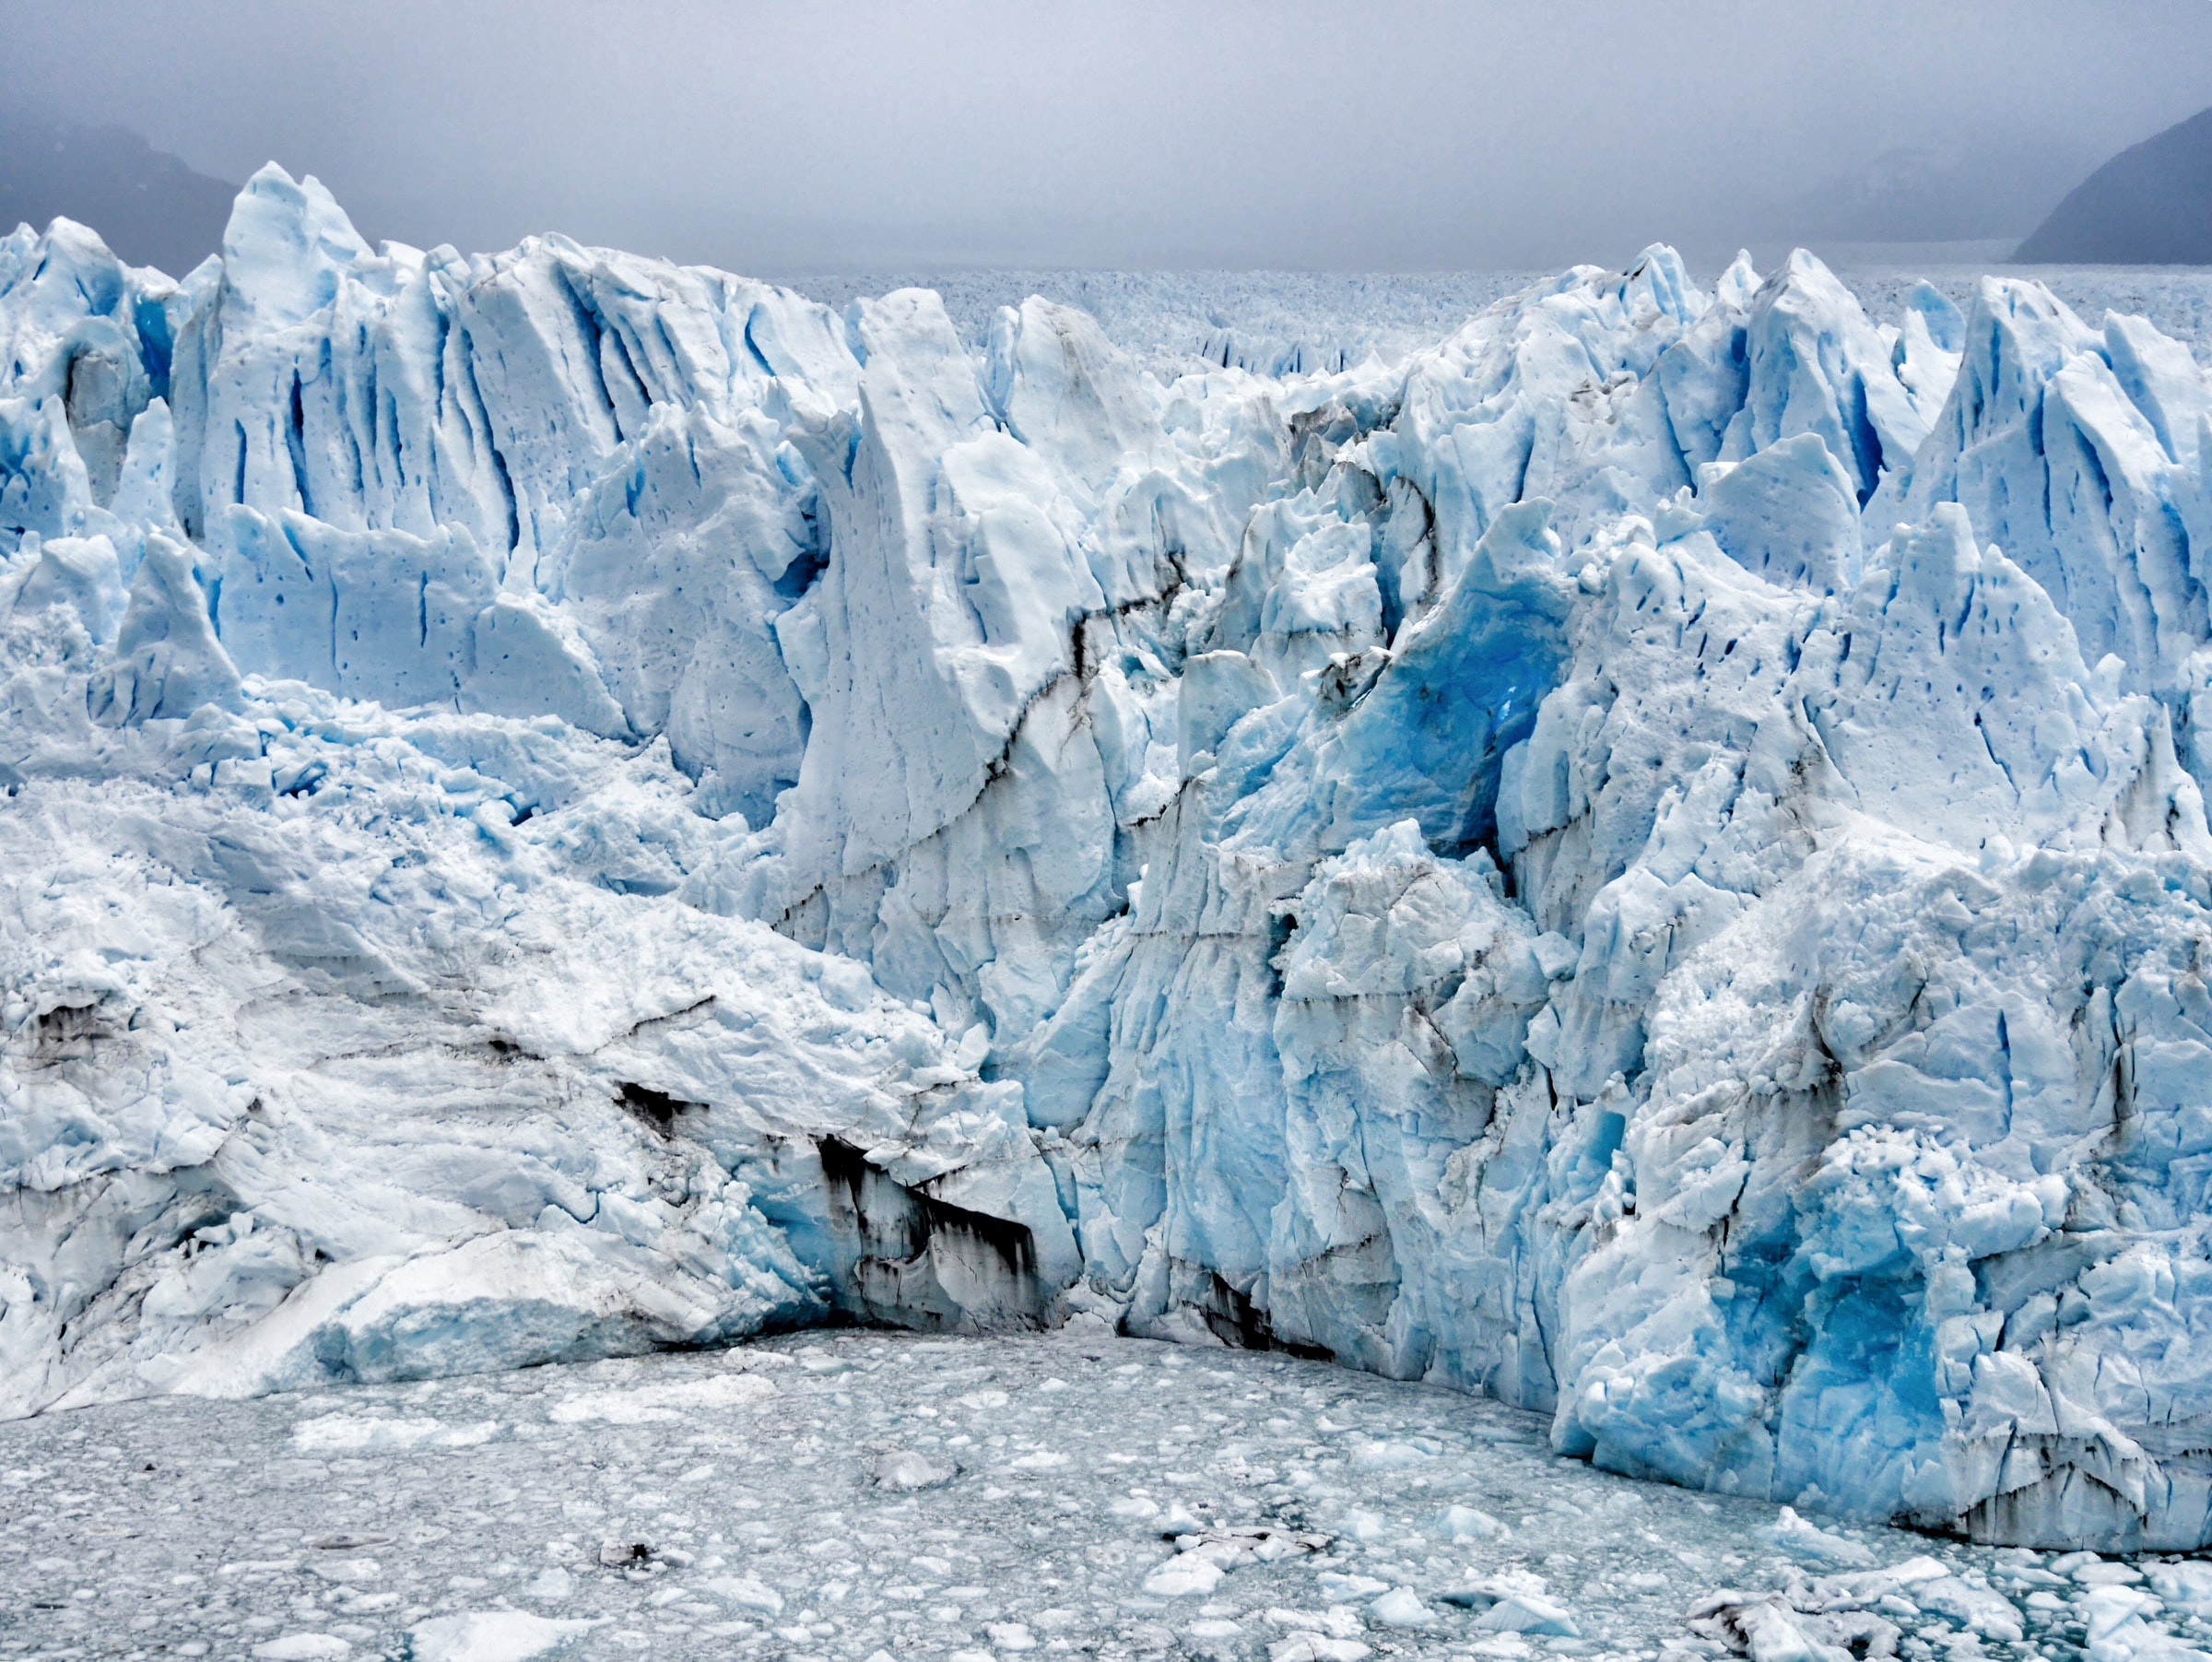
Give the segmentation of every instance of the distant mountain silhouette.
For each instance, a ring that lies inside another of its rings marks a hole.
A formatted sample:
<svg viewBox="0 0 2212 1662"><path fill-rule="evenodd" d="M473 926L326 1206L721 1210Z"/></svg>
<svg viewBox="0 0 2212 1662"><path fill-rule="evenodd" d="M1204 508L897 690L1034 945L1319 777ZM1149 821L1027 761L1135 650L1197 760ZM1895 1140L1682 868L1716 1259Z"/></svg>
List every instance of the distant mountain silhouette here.
<svg viewBox="0 0 2212 1662"><path fill-rule="evenodd" d="M1994 166L1985 159L1929 147L1890 148L1803 190L1759 204L1747 218L1753 229L1772 236L1818 244L1825 242L1929 243L2017 237L2048 213L2059 192L2046 181L2071 173L2090 159L2045 147L2016 155L2008 166Z"/></svg>
<svg viewBox="0 0 2212 1662"><path fill-rule="evenodd" d="M218 249L238 187L197 173L179 159L152 148L142 136L120 126L88 126L49 121L11 112L0 114L0 235L23 221L41 230L57 215L91 226L118 255L130 264L151 265L179 277Z"/></svg>
<svg viewBox="0 0 2212 1662"><path fill-rule="evenodd" d="M2071 194L2019 247L2014 258L2023 263L2212 264L2212 110L2207 110L2124 152L2102 166Z"/></svg>

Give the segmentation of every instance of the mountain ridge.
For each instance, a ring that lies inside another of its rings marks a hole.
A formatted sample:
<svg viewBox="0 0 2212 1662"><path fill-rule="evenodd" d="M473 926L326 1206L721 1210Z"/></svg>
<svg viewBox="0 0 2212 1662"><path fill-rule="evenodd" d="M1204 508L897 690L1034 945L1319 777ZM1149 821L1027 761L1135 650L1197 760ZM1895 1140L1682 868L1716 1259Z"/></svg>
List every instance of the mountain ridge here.
<svg viewBox="0 0 2212 1662"><path fill-rule="evenodd" d="M2212 265L2212 107L2112 157L2069 194L2014 253L2016 263Z"/></svg>
<svg viewBox="0 0 2212 1662"><path fill-rule="evenodd" d="M96 228L113 252L128 263L182 275L217 251L239 186L199 173L177 157L155 148L145 137L126 126L53 123L18 112L0 116L0 231L21 221L41 230L57 216Z"/></svg>

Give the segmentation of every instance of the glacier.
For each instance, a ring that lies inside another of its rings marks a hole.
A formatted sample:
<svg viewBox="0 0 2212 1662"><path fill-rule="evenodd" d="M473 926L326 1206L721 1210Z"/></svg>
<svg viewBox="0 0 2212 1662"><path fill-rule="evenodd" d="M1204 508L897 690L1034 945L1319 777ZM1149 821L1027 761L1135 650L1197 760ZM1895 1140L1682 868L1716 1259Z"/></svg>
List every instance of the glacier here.
<svg viewBox="0 0 2212 1662"><path fill-rule="evenodd" d="M1670 249L1530 285L1432 344L1331 366L1141 363L1081 311L1032 298L964 336L934 292L906 289L833 310L782 288L539 238L496 257L364 242L325 190L269 167L241 194L218 255L180 280L125 265L69 221L0 239L0 1412L412 1379L728 1341L825 1321L1088 1330L1316 1354L1548 1413L1553 1447L1623 1474L2024 1545L2189 1550L2212 1543L2212 383L2186 345L2118 313L2092 324L2036 281L1983 278L1962 307L1922 284L1884 321L1809 253L1700 287Z"/></svg>

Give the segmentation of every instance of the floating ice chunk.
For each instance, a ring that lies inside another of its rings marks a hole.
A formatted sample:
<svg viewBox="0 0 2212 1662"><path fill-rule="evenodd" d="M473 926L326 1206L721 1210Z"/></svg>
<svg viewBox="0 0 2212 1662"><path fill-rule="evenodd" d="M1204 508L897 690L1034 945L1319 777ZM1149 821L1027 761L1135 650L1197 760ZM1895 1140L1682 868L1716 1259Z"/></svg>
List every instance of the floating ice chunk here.
<svg viewBox="0 0 2212 1662"><path fill-rule="evenodd" d="M318 1558L312 1564L312 1573L322 1579L347 1585L372 1582L382 1577L382 1567L376 1560L365 1558Z"/></svg>
<svg viewBox="0 0 2212 1662"><path fill-rule="evenodd" d="M1823 1596L1833 1600L1869 1604L1884 1597L1947 1577L1952 1573L1941 1560L1924 1554L1878 1569L1822 1578L1818 1584Z"/></svg>
<svg viewBox="0 0 2212 1662"><path fill-rule="evenodd" d="M1359 1662L1371 1654L1371 1647L1356 1640L1328 1637L1318 1634L1299 1633L1273 1643L1268 1647L1269 1662Z"/></svg>
<svg viewBox="0 0 2212 1662"><path fill-rule="evenodd" d="M1751 1606L1744 1621L1752 1662L1841 1662L1851 1652L1817 1637L1804 1620L1774 1600Z"/></svg>
<svg viewBox="0 0 2212 1662"><path fill-rule="evenodd" d="M1018 1653L1035 1648L1036 1641L1031 1630L1024 1623L1006 1622L987 1624L985 1631L994 1649L1001 1652Z"/></svg>
<svg viewBox="0 0 2212 1662"><path fill-rule="evenodd" d="M1395 1628L1426 1628L1437 1625L1439 1618L1411 1588L1396 1587L1376 1599L1369 1608L1371 1620L1378 1625Z"/></svg>
<svg viewBox="0 0 2212 1662"><path fill-rule="evenodd" d="M2086 1586L2132 1585L2145 1579L2143 1572L2131 1565L2123 1562L2094 1561L2077 1564L2070 1574L2077 1584Z"/></svg>
<svg viewBox="0 0 2212 1662"><path fill-rule="evenodd" d="M954 1473L950 1469L935 1465L924 1456L912 1451L893 1451L877 1458L873 1470L873 1480L878 1488L900 1491L931 1488L949 1481Z"/></svg>
<svg viewBox="0 0 2212 1662"><path fill-rule="evenodd" d="M1188 1597L1210 1594L1224 1578L1225 1572L1219 1564L1201 1554L1180 1554L1148 1574L1142 1584L1143 1591L1157 1597Z"/></svg>
<svg viewBox="0 0 2212 1662"><path fill-rule="evenodd" d="M1511 1536L1510 1527L1482 1509L1455 1503L1439 1515L1430 1526L1433 1532L1455 1542L1501 1540Z"/></svg>
<svg viewBox="0 0 2212 1662"><path fill-rule="evenodd" d="M700 1584L704 1590L729 1604L771 1615L781 1614L784 1602L781 1594L754 1576L721 1575L705 1580Z"/></svg>
<svg viewBox="0 0 2212 1662"><path fill-rule="evenodd" d="M1876 1561L1873 1552L1866 1546L1817 1526L1786 1505L1781 1508L1776 1522L1761 1531L1769 1539L1793 1555L1812 1563L1850 1568L1870 1567Z"/></svg>
<svg viewBox="0 0 2212 1662"><path fill-rule="evenodd" d="M1915 1584L1910 1595L1912 1601L1924 1609L1932 1610L1990 1639L2010 1642L2023 1639L2025 1629L2018 1609L2008 1598L1991 1588L1976 1585L1954 1574Z"/></svg>
<svg viewBox="0 0 2212 1662"><path fill-rule="evenodd" d="M1317 1584L1325 1594L1335 1597L1352 1599L1370 1597L1388 1590L1389 1583L1369 1576L1324 1570L1317 1578Z"/></svg>
<svg viewBox="0 0 2212 1662"><path fill-rule="evenodd" d="M433 1618L413 1627L409 1632L410 1656L419 1662L521 1662L559 1650L601 1622L586 1620L545 1618L512 1610L497 1610Z"/></svg>
<svg viewBox="0 0 2212 1662"><path fill-rule="evenodd" d="M333 1413L300 1422L293 1430L294 1447L303 1453L477 1446L491 1440L502 1430L498 1421L485 1421L456 1425L428 1418L388 1418Z"/></svg>
<svg viewBox="0 0 2212 1662"><path fill-rule="evenodd" d="M1213 1562L1226 1571L1237 1568L1253 1551L1253 1543L1223 1536L1204 1537L1186 1535L1178 1538L1175 1544L1177 1550L1197 1560Z"/></svg>
<svg viewBox="0 0 2212 1662"><path fill-rule="evenodd" d="M1222 1529L1181 1534L1175 1538L1178 1551L1204 1556L1230 1570L1249 1557L1269 1563L1297 1555L1323 1551L1329 1546L1329 1537L1313 1533L1284 1530L1262 1526L1239 1526Z"/></svg>
<svg viewBox="0 0 2212 1662"><path fill-rule="evenodd" d="M254 1645L253 1655L262 1662L325 1662L329 1659L349 1656L352 1647L348 1641L332 1634L316 1633L289 1634Z"/></svg>
<svg viewBox="0 0 2212 1662"><path fill-rule="evenodd" d="M1759 1658L1772 1656L1801 1662L1840 1662L1855 1656L1890 1656L1897 1653L1900 1630L1888 1620L1818 1596L1807 1599L1801 1584L1790 1593L1758 1597L1739 1593L1720 1593L1689 1613L1689 1624L1693 1631ZM1890 1596L1877 1608L1911 1617L1918 1612ZM1891 1611L1892 1601L1903 1607Z"/></svg>
<svg viewBox="0 0 2212 1662"><path fill-rule="evenodd" d="M1392 1526L1388 1519L1382 1515L1370 1509L1355 1507L1347 1509L1343 1515L1344 1531L1353 1539L1363 1542L1382 1539L1392 1532Z"/></svg>
<svg viewBox="0 0 2212 1662"><path fill-rule="evenodd" d="M686 1412L756 1405L777 1394L772 1383L757 1373L729 1373L703 1378L628 1389L581 1393L556 1403L547 1411L547 1419L557 1423L571 1424L592 1420L628 1425L670 1422Z"/></svg>
<svg viewBox="0 0 2212 1662"><path fill-rule="evenodd" d="M1362 1620L1350 1606L1336 1604L1320 1612L1298 1610L1278 1607L1269 1608L1265 1619L1277 1626L1305 1632L1323 1633L1340 1639L1356 1638L1363 1630Z"/></svg>
<svg viewBox="0 0 2212 1662"><path fill-rule="evenodd" d="M1501 1597L1476 1621L1475 1626L1493 1632L1559 1636L1575 1639L1581 1632L1565 1607L1535 1593L1513 1593Z"/></svg>
<svg viewBox="0 0 2212 1662"><path fill-rule="evenodd" d="M1417 1466L1433 1457L1430 1452L1408 1443L1389 1441L1370 1441L1358 1444L1351 1452L1351 1464L1358 1468L1371 1470L1389 1470Z"/></svg>
<svg viewBox="0 0 2212 1662"><path fill-rule="evenodd" d="M1541 1596L1547 1591L1545 1579L1530 1570L1515 1567L1489 1576L1471 1581L1437 1595L1442 1601L1464 1608L1480 1610L1488 1609L1506 1598L1524 1594Z"/></svg>
<svg viewBox="0 0 2212 1662"><path fill-rule="evenodd" d="M2092 1586L2077 1604L2086 1629L2087 1647L2091 1662L2199 1662L2207 1655L2151 1623L2148 1618L2159 1611L2159 1600L2145 1591L2112 1585Z"/></svg>
<svg viewBox="0 0 2212 1662"><path fill-rule="evenodd" d="M2212 1562L2183 1562L2174 1563L2147 1565L2145 1572L2151 1587L2166 1604L2183 1612L2201 1617L2212 1616Z"/></svg>

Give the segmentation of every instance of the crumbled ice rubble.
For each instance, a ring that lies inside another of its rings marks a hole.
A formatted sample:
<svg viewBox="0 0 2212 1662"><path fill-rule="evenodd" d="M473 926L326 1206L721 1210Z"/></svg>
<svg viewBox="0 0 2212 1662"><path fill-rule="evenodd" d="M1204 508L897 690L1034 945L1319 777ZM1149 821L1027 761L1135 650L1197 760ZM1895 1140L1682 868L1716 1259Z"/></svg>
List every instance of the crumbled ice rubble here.
<svg viewBox="0 0 2212 1662"><path fill-rule="evenodd" d="M240 195L218 257L179 280L124 266L82 226L0 239L0 1412L451 1375L735 1340L840 1318L954 1330L1043 1327L1304 1350L1547 1414L1551 1447L1616 1472L2031 1545L2192 1550L2212 1540L2212 385L2185 341L2019 277L1885 289L1873 310L1808 253L1697 283L1671 249L1537 279L1387 353L1203 342L1194 360L1138 362L1082 311L1033 297L957 325L939 295L907 289L830 310L786 289L541 238L497 256L365 243L325 190L267 168ZM335 1408L325 1458L463 1458L407 1413L363 1429ZM746 1402L583 1400L577 1435L643 1434ZM1587 1629L1557 1586L1499 1586L1486 1632ZM1380 1483L1432 1456L1379 1434L1344 1456ZM1233 1534L1163 1577L1234 1583ZM932 1504L936 1454L876 1487ZM2101 1644L2132 1644L2141 1609L2111 1596ZM1771 1523L1809 1575L1823 1529ZM1067 1450L1036 1447L1008 1466L1044 1481Z"/></svg>
<svg viewBox="0 0 2212 1662"><path fill-rule="evenodd" d="M1112 1337L941 1338L851 1331L755 1341L729 1351L550 1366L487 1378L365 1386L231 1403L136 1402L0 1426L0 1655L307 1658L879 1657L1332 1658L1751 1657L1756 1662L1968 1662L2017 1656L2184 1662L2212 1637L2212 1567L1971 1547L1618 1478L1550 1453L1541 1416L1266 1352L1206 1351ZM330 1440L335 1425L449 1425L458 1435ZM906 1461L940 1474L921 1485L883 1480Z"/></svg>

